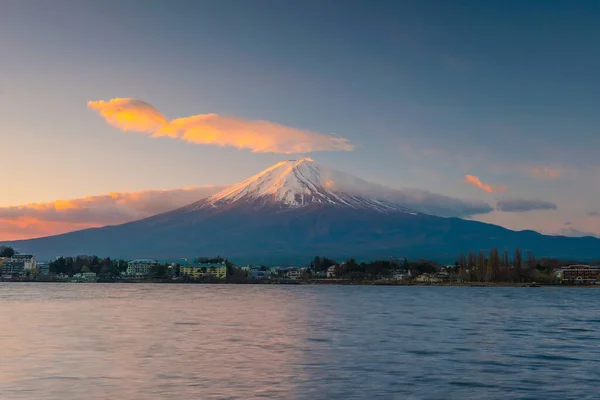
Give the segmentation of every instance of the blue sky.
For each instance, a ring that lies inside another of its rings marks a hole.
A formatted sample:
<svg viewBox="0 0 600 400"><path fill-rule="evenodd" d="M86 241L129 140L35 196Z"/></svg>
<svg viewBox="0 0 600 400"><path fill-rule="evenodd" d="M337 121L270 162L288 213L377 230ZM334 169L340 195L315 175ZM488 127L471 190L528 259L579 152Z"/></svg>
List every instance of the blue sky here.
<svg viewBox="0 0 600 400"><path fill-rule="evenodd" d="M600 55L600 2L522 1L230 1L53 1L51 8L34 1L11 0L0 3L0 144L11 190L0 197L0 207L109 193L234 183L290 155L259 153L124 132L110 125L87 107L88 101L121 97L145 100L170 119L210 113L267 121L309 131L336 134L357 145L354 151L313 152L310 156L323 164L393 187L417 187L456 197L488 201L493 206L501 199L543 200L557 204L557 209L514 213L496 212L476 218L518 229L556 230L564 226L600 233L600 221L586 214L600 210L596 198L600 195L598 115ZM501 193L488 193L464 182L465 174L477 176L484 183L508 188Z"/></svg>

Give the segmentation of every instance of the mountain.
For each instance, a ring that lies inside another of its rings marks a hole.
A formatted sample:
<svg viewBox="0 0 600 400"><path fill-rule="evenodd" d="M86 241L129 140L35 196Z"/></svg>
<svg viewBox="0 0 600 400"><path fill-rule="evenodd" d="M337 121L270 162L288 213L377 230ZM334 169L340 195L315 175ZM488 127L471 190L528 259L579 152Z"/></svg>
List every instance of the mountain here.
<svg viewBox="0 0 600 400"><path fill-rule="evenodd" d="M552 235L556 236L577 237L598 237L595 233L581 231L571 227L564 227L555 232L549 233Z"/></svg>
<svg viewBox="0 0 600 400"><path fill-rule="evenodd" d="M18 251L35 253L41 260L63 255L92 254L122 258L150 257L160 259L222 255L237 262L276 263L305 262L317 255L343 259L352 256L361 259L400 257L415 258L420 257L452 262L461 252L484 250L494 247L511 251L516 247L532 250L539 256L578 258L600 258L600 240L593 238L572 238L542 235L532 231L513 231L497 226L474 221L436 216L421 211L415 196L383 187L320 165L310 159L281 161L258 174L205 199L173 211L130 223L11 243ZM439 200L426 203L430 197L423 196L426 210Z"/></svg>
<svg viewBox="0 0 600 400"><path fill-rule="evenodd" d="M242 207L283 209L288 208L307 208L313 206L327 206L360 210L370 210L384 212L411 212L406 208L393 202L385 200L380 196L376 198L368 198L357 194L382 189L344 173L323 167L309 158L279 162L266 170L205 199L184 208L182 212L190 212L204 209L219 210Z"/></svg>

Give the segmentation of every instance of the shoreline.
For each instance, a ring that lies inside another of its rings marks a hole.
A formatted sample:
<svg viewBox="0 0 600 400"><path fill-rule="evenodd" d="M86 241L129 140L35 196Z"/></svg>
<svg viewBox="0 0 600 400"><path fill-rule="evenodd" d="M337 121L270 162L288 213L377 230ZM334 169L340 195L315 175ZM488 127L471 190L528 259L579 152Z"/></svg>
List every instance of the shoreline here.
<svg viewBox="0 0 600 400"><path fill-rule="evenodd" d="M325 286L329 285L334 286L402 286L425 287L537 287L555 287L578 288L600 288L600 285L594 284L572 284L550 283L538 283L534 282L528 283L494 282L464 282L414 283L382 281L361 281L339 280L291 280L269 281L196 281L170 280L164 279L148 279L144 280L109 280L87 281L51 280L0 280L0 283L50 283L75 284L79 283L88 284L185 284L189 285L202 284L211 285L215 284L220 285L305 285Z"/></svg>

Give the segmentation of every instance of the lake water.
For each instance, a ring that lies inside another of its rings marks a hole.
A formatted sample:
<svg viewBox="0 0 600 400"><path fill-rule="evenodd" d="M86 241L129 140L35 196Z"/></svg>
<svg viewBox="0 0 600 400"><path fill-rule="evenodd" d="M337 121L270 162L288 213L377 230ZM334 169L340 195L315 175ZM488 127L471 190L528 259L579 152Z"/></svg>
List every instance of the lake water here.
<svg viewBox="0 0 600 400"><path fill-rule="evenodd" d="M396 287L347 286L73 284L0 284L0 399L114 400L151 399L593 399L600 398L600 290L556 288Z"/></svg>

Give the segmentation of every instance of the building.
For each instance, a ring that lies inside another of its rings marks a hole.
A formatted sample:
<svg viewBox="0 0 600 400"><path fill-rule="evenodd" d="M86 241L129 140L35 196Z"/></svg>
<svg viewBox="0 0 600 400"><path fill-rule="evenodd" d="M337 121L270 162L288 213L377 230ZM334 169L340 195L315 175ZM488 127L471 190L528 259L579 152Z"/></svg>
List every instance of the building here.
<svg viewBox="0 0 600 400"><path fill-rule="evenodd" d="M272 273L268 270L262 270L257 268L253 268L248 270L248 278L258 280L269 279Z"/></svg>
<svg viewBox="0 0 600 400"><path fill-rule="evenodd" d="M30 254L16 254L9 260L19 262L23 262L24 268L26 271L29 270L36 268L36 265L35 256Z"/></svg>
<svg viewBox="0 0 600 400"><path fill-rule="evenodd" d="M211 276L220 279L226 278L227 274L227 268L226 264L222 263L223 264L203 264L187 266L180 266L180 275L189 277L195 279Z"/></svg>
<svg viewBox="0 0 600 400"><path fill-rule="evenodd" d="M391 272L391 279L394 280L400 281L409 279L411 276L411 271L409 270L395 270Z"/></svg>
<svg viewBox="0 0 600 400"><path fill-rule="evenodd" d="M442 282L442 278L441 280L436 274L429 273L425 273L418 276L415 281L421 283L437 283Z"/></svg>
<svg viewBox="0 0 600 400"><path fill-rule="evenodd" d="M39 262L41 263L36 263L36 267L38 270L40 275L49 275L49 264L44 262Z"/></svg>
<svg viewBox="0 0 600 400"><path fill-rule="evenodd" d="M25 275L25 261L16 261L11 259L2 263L2 276L8 277L17 276L21 276Z"/></svg>
<svg viewBox="0 0 600 400"><path fill-rule="evenodd" d="M336 271L337 265L334 265L327 268L327 273L326 277L329 278L335 278L336 274Z"/></svg>
<svg viewBox="0 0 600 400"><path fill-rule="evenodd" d="M126 275L136 277L144 277L149 276L151 272L153 267L155 267L158 263L158 261L150 259L137 259L129 262L126 271Z"/></svg>
<svg viewBox="0 0 600 400"><path fill-rule="evenodd" d="M303 271L298 269L290 269L285 273L285 277L286 279L295 280L299 279L302 275Z"/></svg>
<svg viewBox="0 0 600 400"><path fill-rule="evenodd" d="M560 268L557 272L557 276L564 282L587 284L591 284L595 283L600 280L600 266L580 265L571 265L566 267Z"/></svg>
<svg viewBox="0 0 600 400"><path fill-rule="evenodd" d="M73 274L73 281L76 282L95 282L97 279L97 274L93 272L87 272L83 273Z"/></svg>

